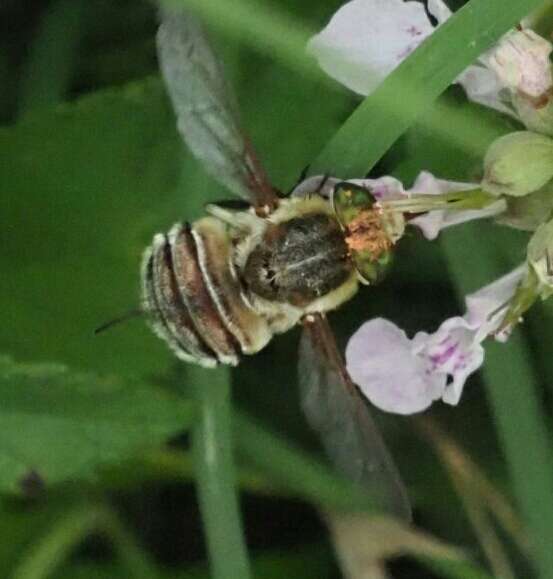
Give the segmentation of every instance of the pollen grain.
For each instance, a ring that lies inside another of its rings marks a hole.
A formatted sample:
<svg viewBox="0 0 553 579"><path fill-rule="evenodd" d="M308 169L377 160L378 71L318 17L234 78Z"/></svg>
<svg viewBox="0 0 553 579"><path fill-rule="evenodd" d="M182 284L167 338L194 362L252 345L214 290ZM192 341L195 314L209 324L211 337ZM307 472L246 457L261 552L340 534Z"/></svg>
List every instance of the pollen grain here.
<svg viewBox="0 0 553 579"><path fill-rule="evenodd" d="M393 244L383 228L382 221L382 217L376 208L368 210L363 210L347 225L348 233L346 237L346 243L351 251L365 251L369 253L372 260L376 261L384 253L390 250Z"/></svg>

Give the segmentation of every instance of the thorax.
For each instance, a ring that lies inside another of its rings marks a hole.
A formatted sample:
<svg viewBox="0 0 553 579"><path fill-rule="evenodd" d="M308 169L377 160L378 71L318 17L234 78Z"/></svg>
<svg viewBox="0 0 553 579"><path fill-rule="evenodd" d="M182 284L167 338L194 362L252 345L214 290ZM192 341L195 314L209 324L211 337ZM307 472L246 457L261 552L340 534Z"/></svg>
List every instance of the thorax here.
<svg viewBox="0 0 553 579"><path fill-rule="evenodd" d="M334 309L353 296L358 286L356 274L348 254L348 250L342 231L327 201L316 195L306 198L283 199L277 211L265 219L241 216L244 222L252 221L246 233L242 232L235 238L234 265L240 278L246 299L253 309L268 319L275 332L284 331L298 322L306 313L323 312Z"/></svg>

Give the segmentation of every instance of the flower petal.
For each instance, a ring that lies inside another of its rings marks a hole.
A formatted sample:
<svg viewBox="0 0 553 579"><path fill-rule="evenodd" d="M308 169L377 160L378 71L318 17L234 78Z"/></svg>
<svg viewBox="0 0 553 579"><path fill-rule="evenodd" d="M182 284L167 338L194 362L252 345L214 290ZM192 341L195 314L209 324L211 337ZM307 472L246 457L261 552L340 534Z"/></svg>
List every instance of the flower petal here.
<svg viewBox="0 0 553 579"><path fill-rule="evenodd" d="M487 53L484 61L489 68L494 71L501 83L510 89L535 98L539 97L550 89L553 85L550 57L553 45L530 29L512 31L505 35L492 50Z"/></svg>
<svg viewBox="0 0 553 579"><path fill-rule="evenodd" d="M428 10L431 15L437 20L439 25L446 21L452 14L452 12L446 4L441 0L428 0Z"/></svg>
<svg viewBox="0 0 553 579"><path fill-rule="evenodd" d="M472 183L450 181L437 178L431 173L427 171L422 171L417 177L413 185L409 192L413 194L427 194L431 195L459 191L468 190L476 188L479 185Z"/></svg>
<svg viewBox="0 0 553 579"><path fill-rule="evenodd" d="M445 385L446 375L429 374L425 359L414 354L411 342L402 330L387 320L380 318L364 323L349 340L346 350L346 362L348 371L365 396L376 406L385 411L403 414L411 414L425 410L431 403L442 395Z"/></svg>
<svg viewBox="0 0 553 579"><path fill-rule="evenodd" d="M330 194L337 183L341 181L340 179L326 175L317 175L315 176L311 176L296 184L292 191L290 193L291 196L298 197L303 197L309 194L316 193L326 198L329 198Z"/></svg>
<svg viewBox="0 0 553 579"><path fill-rule="evenodd" d="M494 72L484 66L478 65L471 65L457 77L456 82L462 86L466 93L469 100L508 115L518 120L518 116L510 103L510 97L506 88L499 80Z"/></svg>
<svg viewBox="0 0 553 579"><path fill-rule="evenodd" d="M425 238L429 240L436 239L439 234L443 229L466 222L480 219L492 217L504 212L506 208L506 202L501 199L483 209L477 210L452 211L438 210L433 211L415 218L409 221L409 225L415 225L421 230Z"/></svg>
<svg viewBox="0 0 553 579"><path fill-rule="evenodd" d="M332 77L352 90L362 95L368 94L434 30L421 3L412 1L394 0L352 0L344 5L336 12L327 26L309 41L308 51L316 57L321 68Z"/></svg>
<svg viewBox="0 0 553 579"><path fill-rule="evenodd" d="M484 351L477 337L477 333L463 317L454 317L445 321L436 332L430 335L423 333L418 333L413 340L414 348L417 354L427 360L431 374L444 376L447 382L442 398L444 402L454 405L458 403L468 376L480 367L484 359Z"/></svg>
<svg viewBox="0 0 553 579"><path fill-rule="evenodd" d="M407 193L404 189L402 182L395 178L390 176L386 176L376 179L350 179L349 182L368 189L375 198L379 201L383 201L403 198L407 197Z"/></svg>
<svg viewBox="0 0 553 579"><path fill-rule="evenodd" d="M456 405L459 401L467 378L482 365L484 358L482 343L490 333L495 332L503 320L505 309L518 287L527 270L527 265L523 264L503 277L466 298L467 312L464 317L453 317L443 322L437 331L432 334L418 332L411 341L402 330L387 320L380 318L364 323L351 338L346 349L346 363L348 371L361 390L373 404L385 411L403 414L410 414L424 410L440 397L445 403ZM507 337L503 334L499 339Z"/></svg>

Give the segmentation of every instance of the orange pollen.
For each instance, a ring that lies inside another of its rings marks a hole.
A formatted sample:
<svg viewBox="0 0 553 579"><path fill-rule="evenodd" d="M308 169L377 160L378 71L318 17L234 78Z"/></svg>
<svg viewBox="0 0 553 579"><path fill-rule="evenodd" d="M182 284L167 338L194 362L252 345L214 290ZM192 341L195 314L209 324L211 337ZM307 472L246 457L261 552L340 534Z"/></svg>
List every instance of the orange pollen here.
<svg viewBox="0 0 553 579"><path fill-rule="evenodd" d="M382 217L376 209L361 211L348 225L347 229L348 233L345 239L350 250L355 251L367 251L370 255L372 260L376 261L383 253L390 250L393 244L383 229L382 224Z"/></svg>

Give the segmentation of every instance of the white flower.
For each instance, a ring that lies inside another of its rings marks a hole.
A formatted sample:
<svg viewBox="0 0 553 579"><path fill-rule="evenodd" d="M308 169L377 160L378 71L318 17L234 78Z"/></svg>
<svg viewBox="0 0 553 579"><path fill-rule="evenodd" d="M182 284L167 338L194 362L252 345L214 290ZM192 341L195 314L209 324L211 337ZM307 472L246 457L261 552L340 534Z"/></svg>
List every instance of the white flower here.
<svg viewBox="0 0 553 579"><path fill-rule="evenodd" d="M308 51L316 57L320 66L328 74L352 90L363 95L370 94L395 67L418 47L421 42L433 32L434 28L420 2L397 0L351 0L336 12L327 26L308 43ZM528 95L537 96L552 86L550 65L548 59L552 44L529 30L509 32L491 49L459 75L456 82L462 85L469 99L514 117L518 118L510 100L509 91L520 91ZM440 26L452 13L442 0L428 0L428 10L436 19Z"/></svg>
<svg viewBox="0 0 553 579"><path fill-rule="evenodd" d="M403 330L387 320L380 318L364 323L350 339L346 349L346 361L348 371L363 393L374 405L385 411L401 414L410 414L423 411L434 401L440 399L449 404L458 404L467 377L480 367L484 359L484 350L482 344L486 337L498 330L503 319L506 305L514 294L527 269L525 263L510 273L466 298L466 316L451 318L445 321L434 334L419 332L410 340ZM506 335L502 334L495 339L506 339Z"/></svg>

